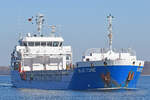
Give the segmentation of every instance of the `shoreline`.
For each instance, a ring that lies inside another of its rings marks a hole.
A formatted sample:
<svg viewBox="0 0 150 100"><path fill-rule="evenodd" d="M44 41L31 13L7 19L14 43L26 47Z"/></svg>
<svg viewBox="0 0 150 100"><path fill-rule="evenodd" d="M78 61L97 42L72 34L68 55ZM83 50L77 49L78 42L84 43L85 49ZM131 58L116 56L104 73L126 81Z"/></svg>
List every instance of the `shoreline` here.
<svg viewBox="0 0 150 100"><path fill-rule="evenodd" d="M150 76L150 75L140 75L143 76Z"/></svg>
<svg viewBox="0 0 150 100"><path fill-rule="evenodd" d="M0 74L0 76L10 76L10 74ZM139 75L142 76L150 76L150 75Z"/></svg>
<svg viewBox="0 0 150 100"><path fill-rule="evenodd" d="M0 76L10 76L10 74L0 74Z"/></svg>

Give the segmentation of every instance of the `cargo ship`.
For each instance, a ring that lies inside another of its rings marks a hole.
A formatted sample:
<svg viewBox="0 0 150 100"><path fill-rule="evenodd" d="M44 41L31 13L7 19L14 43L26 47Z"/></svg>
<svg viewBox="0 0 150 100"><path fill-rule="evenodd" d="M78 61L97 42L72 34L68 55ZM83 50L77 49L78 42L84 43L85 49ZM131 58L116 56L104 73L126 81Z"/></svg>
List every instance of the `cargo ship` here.
<svg viewBox="0 0 150 100"><path fill-rule="evenodd" d="M136 57L131 49L123 49L117 52L117 51L112 49L112 15L108 16L109 25L108 30L109 28L109 49L95 49L97 48L87 50L85 54L82 58L82 61L78 62L74 65L72 62L72 51L71 46L64 46L63 43L64 41L62 37L56 36L55 31L56 26L51 24L51 34L48 36L44 36L42 30L43 25L44 21L44 14L38 14L35 19L38 33L36 34L27 33L25 37L20 37L18 46L17 44L11 54L11 81L13 86L17 88L33 88L40 89L63 90L82 90L99 89L108 88L106 89L119 88L136 88L136 84L140 75L141 71L143 70L143 66L144 62L140 60L136 60ZM32 21L33 17L28 20Z"/></svg>

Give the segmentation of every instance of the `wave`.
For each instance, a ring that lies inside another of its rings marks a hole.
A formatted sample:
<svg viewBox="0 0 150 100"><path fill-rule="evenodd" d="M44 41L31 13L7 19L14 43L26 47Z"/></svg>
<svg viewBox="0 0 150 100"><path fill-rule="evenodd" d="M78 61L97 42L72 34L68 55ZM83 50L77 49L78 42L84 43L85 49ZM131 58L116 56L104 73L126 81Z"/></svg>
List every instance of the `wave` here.
<svg viewBox="0 0 150 100"><path fill-rule="evenodd" d="M12 87L12 84L10 83L0 83L0 87Z"/></svg>

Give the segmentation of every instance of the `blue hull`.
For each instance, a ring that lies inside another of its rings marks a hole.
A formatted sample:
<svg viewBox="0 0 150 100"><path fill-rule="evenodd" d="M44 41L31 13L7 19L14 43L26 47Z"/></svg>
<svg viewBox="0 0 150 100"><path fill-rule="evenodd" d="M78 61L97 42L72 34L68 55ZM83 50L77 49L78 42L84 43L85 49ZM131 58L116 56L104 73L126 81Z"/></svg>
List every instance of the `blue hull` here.
<svg viewBox="0 0 150 100"><path fill-rule="evenodd" d="M18 88L28 88L47 89L61 89L80 90L96 89L105 88L135 88L141 72L143 68L143 66L125 66L119 65L121 66L117 66L113 65L115 66L101 66L89 67L85 67L75 68L74 70L68 71L62 71L64 72L68 72L68 74L66 75L62 75L60 79L58 80L22 80L19 72L17 71L11 71L12 81L13 86L17 87ZM130 79L129 77L129 73L132 74ZM58 77L57 75L56 78Z"/></svg>
<svg viewBox="0 0 150 100"><path fill-rule="evenodd" d="M109 66L105 67L107 66L100 67L98 66L93 68L93 72L90 72L89 67L80 68L76 70L73 77L71 82L72 82L70 86L71 89L82 89L80 90L88 89L105 88L136 88L136 84L139 78L141 72L139 70L139 66ZM108 71L110 74L110 81L108 82L103 79L102 75L107 75ZM132 80L127 80L129 73L130 72L134 73L134 75Z"/></svg>

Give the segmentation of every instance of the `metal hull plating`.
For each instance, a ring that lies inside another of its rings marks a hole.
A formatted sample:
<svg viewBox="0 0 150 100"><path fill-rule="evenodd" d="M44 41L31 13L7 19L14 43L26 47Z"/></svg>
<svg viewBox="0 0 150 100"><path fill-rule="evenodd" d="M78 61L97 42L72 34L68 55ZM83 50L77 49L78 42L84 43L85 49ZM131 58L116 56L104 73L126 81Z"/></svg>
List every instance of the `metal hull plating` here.
<svg viewBox="0 0 150 100"><path fill-rule="evenodd" d="M33 76L33 80L27 80L29 79L23 80L22 80L19 72L17 71L12 71L11 73L13 86L17 87L18 88L28 88L47 89L62 89L81 90L95 89L104 88L136 88L136 84L143 68L143 66L126 66L120 65L122 66L116 65L113 66L103 66L85 67L75 68L74 70L68 71L60 71L57 73L69 73L64 75L62 74L61 78L57 78L61 76L59 76L55 75L55 78L60 80L55 80L54 77L52 79L48 80L40 79L42 80L36 80ZM129 77L129 73L134 73L134 74L130 80L128 79ZM109 76L109 80L108 77L105 76ZM52 73L52 71L49 72ZM109 72L109 75L108 74Z"/></svg>
<svg viewBox="0 0 150 100"><path fill-rule="evenodd" d="M144 66L138 67L140 66L106 66L99 66L92 68L88 67L80 68L76 70L73 77L71 82L72 82L70 87L73 89L79 89L83 90L86 89L90 89L107 88L136 88L136 84L140 75L141 72L140 71L143 67ZM103 75L107 75L108 71L110 74L110 80L109 82L103 79L102 76ZM130 71L132 71L132 73L134 73L133 79L131 80L127 80Z"/></svg>
<svg viewBox="0 0 150 100"><path fill-rule="evenodd" d="M21 74L17 71L12 71L11 74L12 83L14 87L21 88L29 88L44 89L68 89L69 85L70 82L72 77L73 71L53 71L49 71L49 73L52 73L51 76L53 73L53 77L49 78L51 80L42 79L42 75L40 73L39 75L41 79L37 80L34 77L34 75L32 80L25 79L27 80L25 80L21 78ZM65 75L67 74L64 75L63 76L62 72L66 72L69 74ZM60 75L58 76L57 74L60 73L62 74L60 77ZM58 73L56 74L55 72L56 72ZM44 75L43 76L44 78Z"/></svg>

